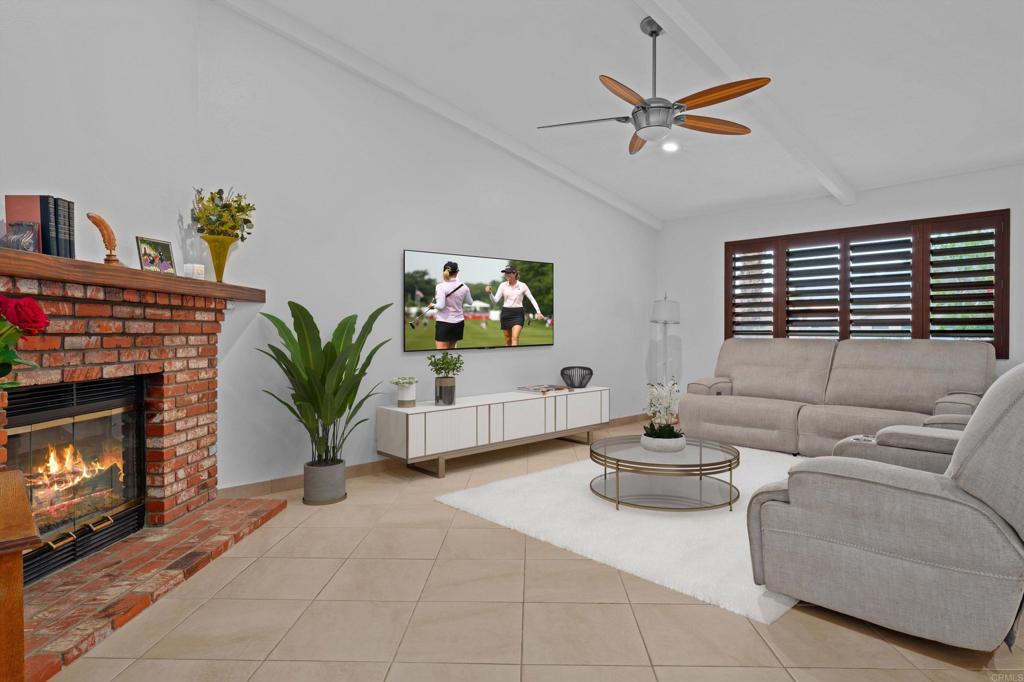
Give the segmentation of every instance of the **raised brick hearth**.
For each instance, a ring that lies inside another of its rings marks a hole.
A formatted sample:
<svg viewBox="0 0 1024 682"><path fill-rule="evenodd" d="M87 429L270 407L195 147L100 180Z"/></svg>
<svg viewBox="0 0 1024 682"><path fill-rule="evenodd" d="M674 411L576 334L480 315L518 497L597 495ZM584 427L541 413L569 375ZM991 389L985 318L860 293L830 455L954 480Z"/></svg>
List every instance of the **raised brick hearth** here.
<svg viewBox="0 0 1024 682"><path fill-rule="evenodd" d="M25 337L18 343L21 355L38 363L41 368L16 372L16 378L24 385L49 384L142 375L146 377L146 508L148 525L165 525L217 497L217 342L227 300L220 298L0 276L0 292L31 295L37 299L52 320L44 335ZM0 447L0 467L6 462L6 449ZM6 444L6 432L0 429L0 446ZM6 423L4 414L0 413L0 426Z"/></svg>

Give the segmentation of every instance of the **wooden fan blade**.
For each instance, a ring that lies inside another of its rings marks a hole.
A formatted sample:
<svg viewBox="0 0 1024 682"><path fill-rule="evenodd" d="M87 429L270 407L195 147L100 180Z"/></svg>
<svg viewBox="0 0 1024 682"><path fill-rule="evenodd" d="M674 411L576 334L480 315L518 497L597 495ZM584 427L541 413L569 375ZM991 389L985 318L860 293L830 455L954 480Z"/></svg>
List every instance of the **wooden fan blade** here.
<svg viewBox="0 0 1024 682"><path fill-rule="evenodd" d="M685 128L702 132L729 135L743 135L748 134L752 131L747 127L741 124L722 119L710 117L686 114L684 122L677 124Z"/></svg>
<svg viewBox="0 0 1024 682"><path fill-rule="evenodd" d="M608 76L600 74L599 78L601 82L607 89L620 98L634 106L638 106L644 103L644 99L636 92L623 84Z"/></svg>
<svg viewBox="0 0 1024 682"><path fill-rule="evenodd" d="M635 133L634 133L629 143L629 154L634 155L642 149L646 143L646 141Z"/></svg>
<svg viewBox="0 0 1024 682"><path fill-rule="evenodd" d="M676 101L680 104L685 105L688 110L699 108L715 104L747 94L768 84L771 79L766 77L760 77L737 81L720 85L692 94Z"/></svg>

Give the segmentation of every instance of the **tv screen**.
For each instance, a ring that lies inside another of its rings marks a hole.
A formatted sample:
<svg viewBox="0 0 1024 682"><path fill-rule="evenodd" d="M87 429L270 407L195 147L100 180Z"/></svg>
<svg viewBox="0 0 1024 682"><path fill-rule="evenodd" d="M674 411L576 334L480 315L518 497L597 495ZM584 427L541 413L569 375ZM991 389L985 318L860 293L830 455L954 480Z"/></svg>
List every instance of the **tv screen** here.
<svg viewBox="0 0 1024 682"><path fill-rule="evenodd" d="M554 263L501 258L406 250L404 254L403 306L404 310L404 350L409 351L553 345L554 339Z"/></svg>

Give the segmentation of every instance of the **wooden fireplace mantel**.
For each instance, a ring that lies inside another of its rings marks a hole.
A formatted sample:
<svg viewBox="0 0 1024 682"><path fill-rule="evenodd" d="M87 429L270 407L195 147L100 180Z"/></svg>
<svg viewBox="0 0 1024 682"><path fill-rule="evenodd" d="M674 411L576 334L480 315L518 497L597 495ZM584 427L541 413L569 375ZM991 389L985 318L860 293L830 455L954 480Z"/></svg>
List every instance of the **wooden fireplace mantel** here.
<svg viewBox="0 0 1024 682"><path fill-rule="evenodd" d="M131 289L262 303L266 301L266 292L261 289L146 271L123 265L111 265L7 249L0 249L0 275L12 277L67 282L78 284Z"/></svg>

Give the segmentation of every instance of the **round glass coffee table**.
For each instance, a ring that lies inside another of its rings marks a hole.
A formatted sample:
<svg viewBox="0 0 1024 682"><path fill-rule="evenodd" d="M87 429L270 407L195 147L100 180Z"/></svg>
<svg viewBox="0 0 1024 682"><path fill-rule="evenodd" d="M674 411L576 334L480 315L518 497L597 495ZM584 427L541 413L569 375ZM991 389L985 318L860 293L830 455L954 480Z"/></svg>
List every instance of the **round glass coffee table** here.
<svg viewBox="0 0 1024 682"><path fill-rule="evenodd" d="M707 441L689 441L683 451L670 453L651 452L641 447L639 435L614 437L598 440L591 445L590 458L605 470L591 481L590 488L595 495L616 504L616 509L623 506L662 511L703 511L728 506L731 512L733 503L739 498L739 489L732 483L732 471L739 466L740 454L736 447ZM728 482L714 475L728 473Z"/></svg>

